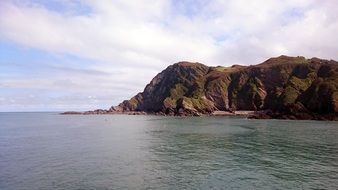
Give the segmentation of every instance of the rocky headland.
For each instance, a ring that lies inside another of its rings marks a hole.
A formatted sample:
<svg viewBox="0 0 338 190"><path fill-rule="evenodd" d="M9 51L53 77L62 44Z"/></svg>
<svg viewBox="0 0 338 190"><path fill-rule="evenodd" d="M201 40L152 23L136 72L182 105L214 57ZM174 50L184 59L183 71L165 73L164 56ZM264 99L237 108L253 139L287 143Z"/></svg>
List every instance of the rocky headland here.
<svg viewBox="0 0 338 190"><path fill-rule="evenodd" d="M83 112L82 114L152 114L161 115L184 116L217 115L244 115L250 118L254 118L301 119L330 120L338 120L338 62L331 60L327 60L316 58L307 59L300 56L296 57L280 56L281 57L271 58L260 64L256 65L246 66L234 65L230 67L209 67L201 63L181 62L171 65L155 76L145 88L144 91L137 94L129 100L126 100L116 106L112 106L109 110L98 110ZM66 112L63 114L77 114L74 112Z"/></svg>

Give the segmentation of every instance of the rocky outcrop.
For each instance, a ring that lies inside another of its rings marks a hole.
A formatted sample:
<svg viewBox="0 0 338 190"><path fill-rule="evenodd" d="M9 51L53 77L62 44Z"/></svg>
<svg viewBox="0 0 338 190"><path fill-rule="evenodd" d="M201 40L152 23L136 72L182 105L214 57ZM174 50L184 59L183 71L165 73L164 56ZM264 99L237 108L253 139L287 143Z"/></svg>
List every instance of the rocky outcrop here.
<svg viewBox="0 0 338 190"><path fill-rule="evenodd" d="M259 118L278 118L301 119L336 119L338 111L338 62L331 60L325 60L316 58L308 59L301 57L297 57L279 56L281 57L272 58L260 64L251 66L243 66L235 65L231 67L209 67L200 63L180 62L170 66L160 73L145 87L144 91L118 105L111 108L109 112L121 112L142 111L148 113L154 113L166 115L193 115L210 114L215 111L224 111L247 110L257 111L268 110L270 111L262 112L252 117Z"/></svg>
<svg viewBox="0 0 338 190"><path fill-rule="evenodd" d="M169 67L154 77L154 79L146 86L144 91L138 94L129 100L122 103L118 106L124 110L142 111L155 113L160 112L169 115L180 115L184 114L193 115L200 113L212 112L215 108L212 101L205 97L204 90L205 81L210 68L202 64L198 63L180 62Z"/></svg>

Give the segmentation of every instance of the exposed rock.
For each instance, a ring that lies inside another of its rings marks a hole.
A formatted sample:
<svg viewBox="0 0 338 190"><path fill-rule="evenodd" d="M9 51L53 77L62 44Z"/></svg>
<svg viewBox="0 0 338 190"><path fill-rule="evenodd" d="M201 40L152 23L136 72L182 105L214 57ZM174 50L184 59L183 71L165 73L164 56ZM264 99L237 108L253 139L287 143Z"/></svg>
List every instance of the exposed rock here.
<svg viewBox="0 0 338 190"><path fill-rule="evenodd" d="M123 112L124 110L124 108L120 106L112 106L109 110L109 112Z"/></svg>
<svg viewBox="0 0 338 190"><path fill-rule="evenodd" d="M145 87L144 91L138 94L129 100L124 101L116 107L112 107L109 111L118 112L143 111L149 113L153 113L169 115L189 116L205 114L208 115L216 111L223 111L232 112L236 110L249 110L254 111L271 110L268 112L258 112L252 117L259 118L309 119L337 119L338 107L338 62L331 60L325 60L316 58L308 59L301 57L297 57L279 56L281 57L271 58L260 64L252 66L243 66L235 65L231 67L209 67L200 63L180 62L170 66L160 73Z"/></svg>
<svg viewBox="0 0 338 190"><path fill-rule="evenodd" d="M134 115L143 114L182 116L219 115L240 115L254 118L303 119L332 120L338 120L338 62L331 60L327 60L316 58L307 59L303 57L297 57L279 56L281 57L271 58L261 64L250 66L242 66L236 65L229 67L209 67L200 63L181 62L171 65L153 78L143 91L130 99L124 101L117 106L113 106L108 110L104 110L100 109L92 111L82 112L66 112L63 114L130 114Z"/></svg>
<svg viewBox="0 0 338 190"><path fill-rule="evenodd" d="M69 111L61 113L63 115L75 115L82 114L82 112L72 111Z"/></svg>
<svg viewBox="0 0 338 190"><path fill-rule="evenodd" d="M99 109L92 111L88 111L81 113L85 115L94 114L106 114L111 113L107 110Z"/></svg>

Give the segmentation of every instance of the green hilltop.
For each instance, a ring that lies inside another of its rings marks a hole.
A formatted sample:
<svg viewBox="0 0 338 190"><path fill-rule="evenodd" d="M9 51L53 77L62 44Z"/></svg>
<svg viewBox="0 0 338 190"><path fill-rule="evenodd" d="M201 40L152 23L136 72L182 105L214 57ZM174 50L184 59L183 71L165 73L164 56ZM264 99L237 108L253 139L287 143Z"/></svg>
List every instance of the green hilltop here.
<svg viewBox="0 0 338 190"><path fill-rule="evenodd" d="M154 113L166 115L192 115L209 114L215 111L229 111L242 110L263 111L253 117L300 119L336 119L338 111L338 63L333 60L327 60L315 58L307 59L300 56L296 57L280 56L281 57L271 58L262 63L257 65L245 66L236 65L229 67L209 67L201 63L181 62L171 65L155 76L142 92L133 97L129 100L124 101L117 106L113 106L109 111L141 111L149 113Z"/></svg>

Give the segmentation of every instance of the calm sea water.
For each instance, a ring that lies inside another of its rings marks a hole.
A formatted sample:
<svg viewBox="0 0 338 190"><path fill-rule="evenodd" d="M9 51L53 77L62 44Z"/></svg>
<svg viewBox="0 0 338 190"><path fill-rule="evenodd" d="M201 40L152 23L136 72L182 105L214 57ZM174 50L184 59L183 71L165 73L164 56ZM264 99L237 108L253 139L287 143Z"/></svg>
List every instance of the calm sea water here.
<svg viewBox="0 0 338 190"><path fill-rule="evenodd" d="M0 113L0 190L43 189L163 189L338 189L338 122L302 121L250 120L242 118L216 117L184 118L152 116L100 115L60 115L56 113Z"/></svg>

